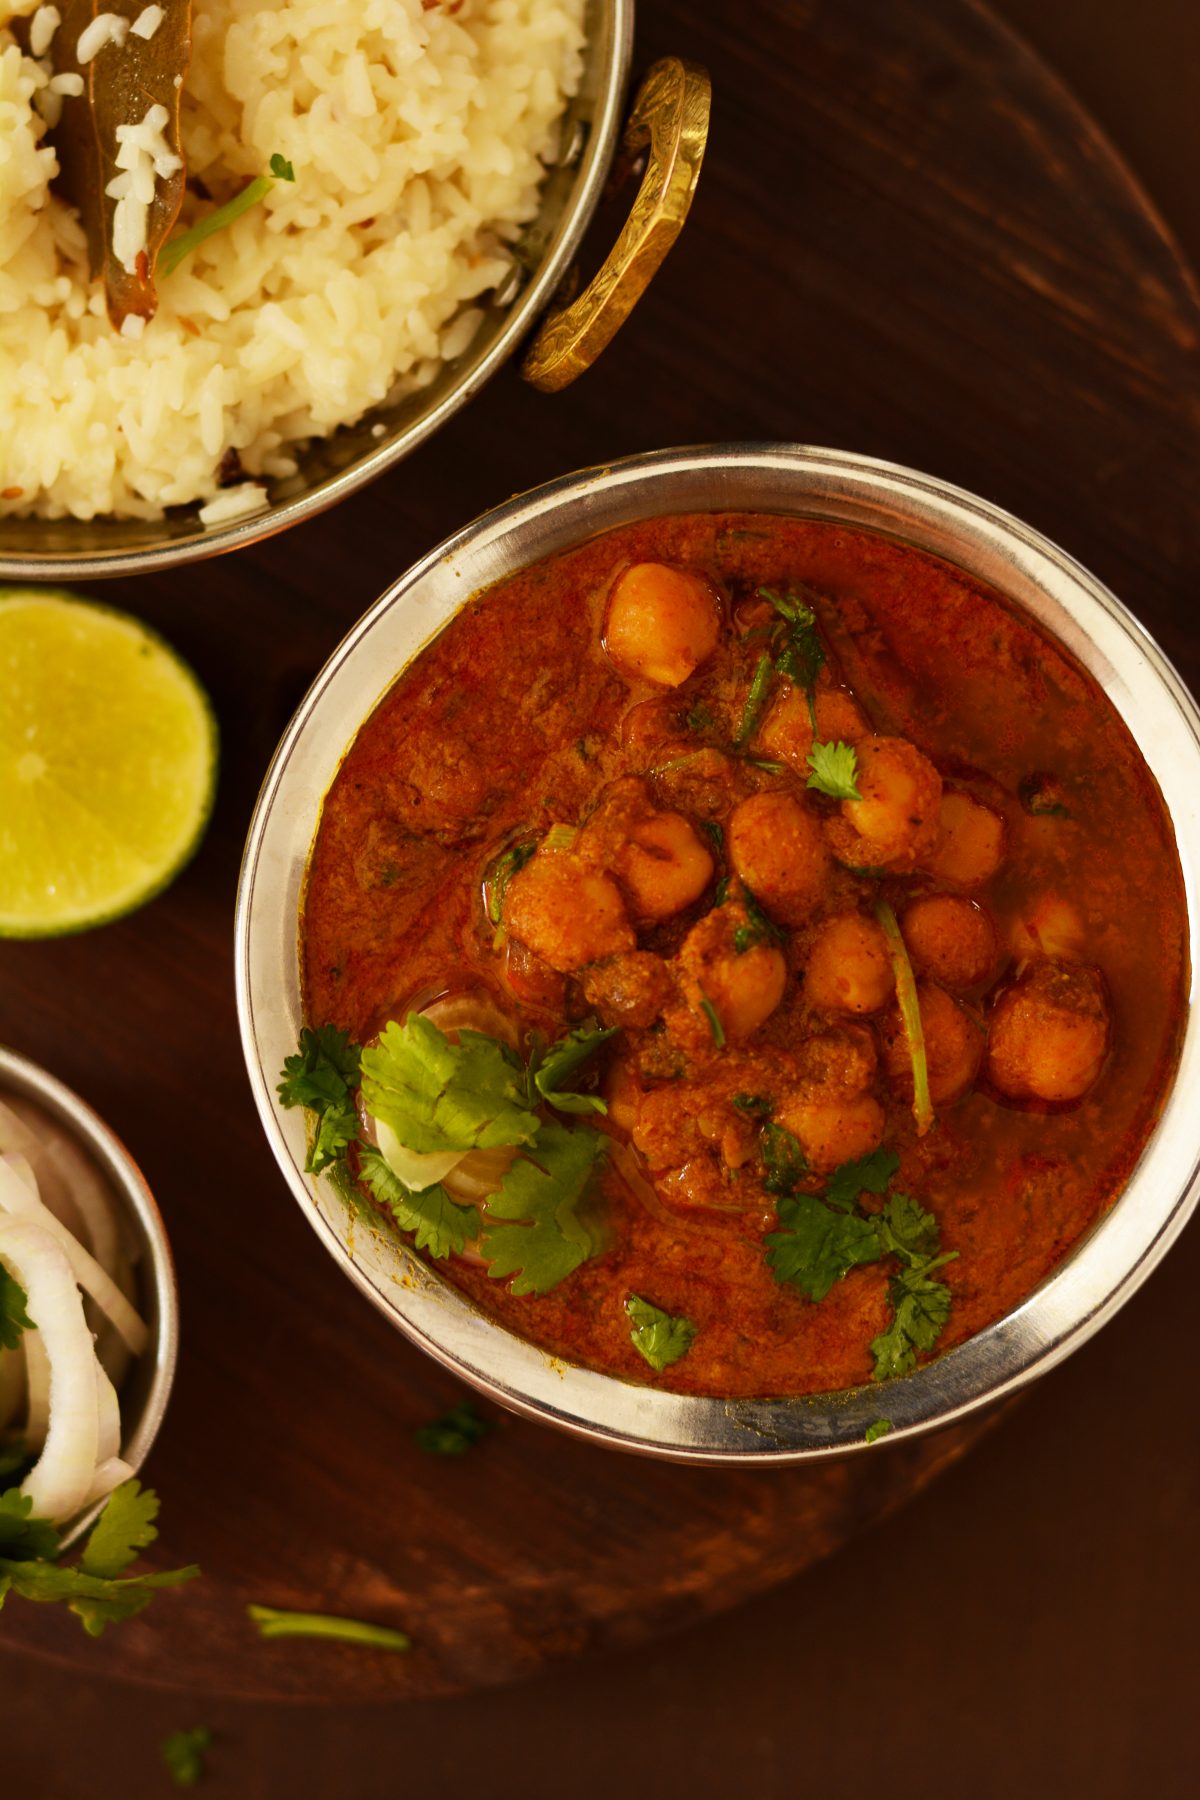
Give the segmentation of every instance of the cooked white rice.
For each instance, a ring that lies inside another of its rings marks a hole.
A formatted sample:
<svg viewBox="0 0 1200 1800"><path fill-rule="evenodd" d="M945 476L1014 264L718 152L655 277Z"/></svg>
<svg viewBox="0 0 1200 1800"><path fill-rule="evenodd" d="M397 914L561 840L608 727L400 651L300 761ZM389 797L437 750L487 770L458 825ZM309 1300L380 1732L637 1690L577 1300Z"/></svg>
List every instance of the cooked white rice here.
<svg viewBox="0 0 1200 1800"><path fill-rule="evenodd" d="M108 322L101 285L89 281L79 220L48 189L58 166L33 98L49 82L49 66L22 55L7 24L36 10L37 0L0 0L0 513L157 518L166 507L214 497L222 458L235 450L248 476L290 475L296 443L354 421L376 403L429 382L442 360L463 350L483 314L473 303L499 282L512 263L505 246L533 216L561 114L581 74L583 0L446 0L232 0L195 0L193 60L184 91L183 140L189 171L214 198L185 201L184 225L231 196L280 154L294 165L295 183L278 182L264 201L208 240L159 285L159 312L140 337L120 336Z"/></svg>

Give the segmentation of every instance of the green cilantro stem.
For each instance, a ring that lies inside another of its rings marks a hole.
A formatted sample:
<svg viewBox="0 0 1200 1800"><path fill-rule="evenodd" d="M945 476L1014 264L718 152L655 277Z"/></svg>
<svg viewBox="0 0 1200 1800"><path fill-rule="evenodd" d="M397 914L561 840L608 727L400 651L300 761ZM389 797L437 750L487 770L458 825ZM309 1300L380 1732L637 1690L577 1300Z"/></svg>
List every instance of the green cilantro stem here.
<svg viewBox="0 0 1200 1800"><path fill-rule="evenodd" d="M918 1136L923 1136L935 1122L929 1086L926 1048L915 978L895 913L887 901L881 898L875 904L875 915L884 933L893 967L901 1016L913 1071L914 1091L913 1110Z"/></svg>
<svg viewBox="0 0 1200 1800"><path fill-rule="evenodd" d="M347 1642L390 1651L408 1651L411 1647L411 1638L402 1631L366 1622L335 1616L282 1610L252 1603L246 1607L247 1616L254 1622L262 1638L308 1637Z"/></svg>
<svg viewBox="0 0 1200 1800"><path fill-rule="evenodd" d="M277 153L270 160L271 174L255 177L227 203L202 217L195 224L168 243L159 254L156 273L165 276L173 274L183 260L197 249L207 238L224 229L266 197L279 180L295 181L293 166Z"/></svg>
<svg viewBox="0 0 1200 1800"><path fill-rule="evenodd" d="M718 1049L724 1048L726 1043L726 1035L716 1008L710 998L701 989L700 1007L708 1022L715 1045Z"/></svg>
<svg viewBox="0 0 1200 1800"><path fill-rule="evenodd" d="M773 660L770 654L764 652L759 660L733 742L736 749L742 749L753 738L766 703L774 672Z"/></svg>

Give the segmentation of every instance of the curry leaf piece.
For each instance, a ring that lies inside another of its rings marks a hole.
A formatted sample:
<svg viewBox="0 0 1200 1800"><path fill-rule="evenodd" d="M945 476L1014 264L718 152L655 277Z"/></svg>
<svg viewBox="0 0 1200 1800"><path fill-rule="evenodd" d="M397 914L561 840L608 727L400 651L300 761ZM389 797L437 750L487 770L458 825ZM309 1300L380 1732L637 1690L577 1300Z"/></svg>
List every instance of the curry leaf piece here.
<svg viewBox="0 0 1200 1800"><path fill-rule="evenodd" d="M11 1488L0 1494L0 1557L13 1560L53 1559L58 1553L59 1540L57 1530L49 1521L32 1517L33 1501L17 1488Z"/></svg>
<svg viewBox="0 0 1200 1800"><path fill-rule="evenodd" d="M932 1270L949 1260L949 1256L905 1268L889 1283L888 1295L895 1312L889 1327L873 1340L870 1348L875 1360L874 1375L877 1381L910 1373L916 1368L918 1351L932 1351L948 1320L951 1304L951 1294L948 1286L932 1278Z"/></svg>
<svg viewBox="0 0 1200 1800"><path fill-rule="evenodd" d="M874 1421L868 1426L864 1435L864 1443L868 1445L875 1443L888 1434L893 1428L892 1420L881 1418Z"/></svg>
<svg viewBox="0 0 1200 1800"><path fill-rule="evenodd" d="M155 1523L160 1504L154 1489L143 1489L138 1479L129 1479L113 1491L89 1537L78 1566L88 1575L114 1579L159 1535Z"/></svg>
<svg viewBox="0 0 1200 1800"><path fill-rule="evenodd" d="M359 1134L359 1123L354 1098L362 1053L346 1032L327 1024L315 1030L302 1029L298 1053L286 1059L277 1091L282 1107L305 1106L317 1114L318 1128L305 1165L309 1173L322 1173Z"/></svg>
<svg viewBox="0 0 1200 1800"><path fill-rule="evenodd" d="M416 1152L458 1151L533 1143L538 1131L538 1118L528 1105L524 1068L500 1041L481 1033L462 1029L454 1046L429 1018L411 1012L403 1023L389 1022L376 1045L362 1052L362 1096L369 1114L390 1126L406 1149Z"/></svg>
<svg viewBox="0 0 1200 1800"><path fill-rule="evenodd" d="M824 1197L827 1203L842 1211L848 1211L856 1202L862 1192L883 1195L899 1167L899 1158L894 1152L881 1147L865 1156L841 1165L832 1172L825 1184Z"/></svg>
<svg viewBox="0 0 1200 1800"><path fill-rule="evenodd" d="M810 769L807 786L837 800L862 800L857 785L857 756L854 747L840 742L815 742L806 759Z"/></svg>
<svg viewBox="0 0 1200 1800"><path fill-rule="evenodd" d="M448 1456L461 1456L496 1427L494 1422L481 1416L472 1401L464 1399L446 1413L414 1433L414 1441L419 1448L429 1454Z"/></svg>
<svg viewBox="0 0 1200 1800"><path fill-rule="evenodd" d="M204 1772L204 1758L213 1741L213 1732L207 1726L174 1731L164 1739L161 1747L163 1760L174 1784L178 1787L191 1787L196 1785Z"/></svg>
<svg viewBox="0 0 1200 1800"><path fill-rule="evenodd" d="M79 1568L43 1561L12 1560L0 1555L0 1589L39 1603L65 1602L80 1619L88 1636L99 1637L108 1624L122 1621L141 1612L159 1590L193 1580L200 1572L196 1566L132 1577L109 1579L88 1575Z"/></svg>
<svg viewBox="0 0 1200 1800"><path fill-rule="evenodd" d="M738 749L744 748L754 736L767 701L774 673L774 666L770 654L764 652L759 659L743 709L742 716L733 740L734 747Z"/></svg>
<svg viewBox="0 0 1200 1800"><path fill-rule="evenodd" d="M633 1345L648 1364L658 1372L677 1361L689 1351L697 1333L697 1327L683 1315L671 1315L637 1295L630 1294L625 1303L625 1310L634 1327L630 1334Z"/></svg>
<svg viewBox="0 0 1200 1800"><path fill-rule="evenodd" d="M607 1112L606 1104L599 1096L564 1090L563 1084L581 1064L593 1055L595 1051L617 1034L617 1028L599 1028L593 1024L585 1024L569 1033L549 1048L533 1071L533 1081L536 1094L560 1111L575 1114L594 1113L603 1114Z"/></svg>
<svg viewBox="0 0 1200 1800"><path fill-rule="evenodd" d="M27 1294L0 1263L0 1349L14 1350L25 1330L37 1328L26 1312Z"/></svg>
<svg viewBox="0 0 1200 1800"><path fill-rule="evenodd" d="M497 1192L489 1198L482 1248L492 1278L503 1279L514 1274L513 1295L540 1294L549 1291L593 1255L598 1247L597 1238L578 1213L608 1144L602 1133L583 1127L572 1130L554 1121L543 1124L535 1146L512 1163Z"/></svg>
<svg viewBox="0 0 1200 1800"><path fill-rule="evenodd" d="M352 1643L371 1648L402 1652L411 1649L411 1638L405 1633L394 1628L338 1616L298 1612L252 1604L245 1609L263 1639L276 1639L290 1637L307 1637Z"/></svg>
<svg viewBox="0 0 1200 1800"><path fill-rule="evenodd" d="M191 58L192 0L161 0L163 18L148 40L128 30L143 8L143 0L63 0L61 22L54 34L50 53L56 75L78 75L84 87L80 96L64 95L61 115L49 135L59 161L55 190L78 210L87 239L92 276L103 278L109 318L118 331L129 316L152 319L158 305L155 277L165 242L181 210L187 178L179 125L183 86ZM77 53L80 37L102 12L121 22L112 27L117 36L81 65ZM129 127L150 125L154 148L135 158L135 168L121 166L130 160ZM148 202L141 199L143 181L153 189Z"/></svg>
<svg viewBox="0 0 1200 1800"><path fill-rule="evenodd" d="M898 1002L913 1073L913 1112L918 1135L923 1136L934 1122L923 1023L913 970L895 913L887 901L880 899L874 904L875 915L884 933L893 967Z"/></svg>
<svg viewBox="0 0 1200 1800"><path fill-rule="evenodd" d="M204 215L191 226L165 246L160 259L161 272L168 277L207 239L230 225L238 218L265 199L279 180L295 182L293 165L276 152L270 159L271 174L255 177L225 204Z"/></svg>
<svg viewBox="0 0 1200 1800"><path fill-rule="evenodd" d="M883 1253L873 1220L832 1211L816 1196L805 1194L779 1200L778 1214L781 1230L766 1236L768 1264L776 1280L789 1282L810 1300L819 1302L854 1266L878 1261Z"/></svg>
<svg viewBox="0 0 1200 1800"><path fill-rule="evenodd" d="M760 1142L766 1173L764 1184L768 1192L778 1195L789 1195L809 1170L808 1162L802 1147L793 1134L772 1121L763 1126Z"/></svg>
<svg viewBox="0 0 1200 1800"><path fill-rule="evenodd" d="M415 1193L404 1186L376 1147L363 1148L360 1154L360 1174L377 1200L391 1211L401 1229L414 1233L416 1246L438 1259L461 1253L469 1242L478 1237L481 1227L480 1217L476 1206L454 1202L439 1183Z"/></svg>

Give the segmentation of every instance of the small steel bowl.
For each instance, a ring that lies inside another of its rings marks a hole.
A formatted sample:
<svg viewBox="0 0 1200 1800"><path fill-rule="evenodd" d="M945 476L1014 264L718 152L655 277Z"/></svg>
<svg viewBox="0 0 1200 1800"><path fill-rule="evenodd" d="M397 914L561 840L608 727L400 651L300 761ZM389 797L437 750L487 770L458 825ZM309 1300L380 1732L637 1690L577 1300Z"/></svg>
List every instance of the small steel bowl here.
<svg viewBox="0 0 1200 1800"><path fill-rule="evenodd" d="M121 1458L137 1473L146 1461L164 1418L175 1375L179 1333L178 1295L171 1252L162 1217L140 1170L116 1135L76 1093L35 1063L0 1046L0 1100L14 1094L33 1102L53 1121L70 1134L107 1183L123 1214L132 1249L138 1308L148 1327L151 1339L145 1352L132 1360L119 1388L122 1422ZM61 1534L64 1547L74 1542L89 1528L105 1504L101 1500L72 1522Z"/></svg>
<svg viewBox="0 0 1200 1800"><path fill-rule="evenodd" d="M397 464L464 406L538 327L521 367L528 380L551 393L591 365L633 308L685 221L708 134L709 83L705 72L677 58L664 58L648 70L626 119L625 99L632 45L634 0L587 0L582 84L561 121L559 161L547 172L538 214L515 246L512 276L484 305L484 320L467 350L443 366L429 386L301 448L295 476L268 480L269 507L223 526L205 528L195 506L174 509L160 522L98 517L95 521L0 518L0 581L99 579L155 570L243 548L329 508ZM561 292L574 282L574 261L611 174L627 178L644 152L646 170L625 227L594 279L569 306L560 305Z"/></svg>
<svg viewBox="0 0 1200 1800"><path fill-rule="evenodd" d="M263 1124L295 1198L339 1265L398 1328L457 1374L502 1404L595 1441L682 1462L787 1463L854 1450L880 1414L893 1423L889 1443L963 1418L1028 1383L1082 1344L1130 1297L1177 1236L1200 1196L1200 1019L1194 971L1200 926L1200 711L1162 652L1114 596L1060 549L1002 510L942 481L873 459L810 447L745 445L660 452L560 479L500 506L447 540L395 583L344 640L315 681L275 754L252 821L240 883L236 931L236 980L243 1048ZM305 874L320 807L350 741L398 674L474 592L603 531L666 513L742 510L838 521L888 536L953 562L1025 609L1091 673L1129 725L1160 788L1174 824L1185 883L1193 973L1178 1072L1152 1135L1120 1198L1065 1261L1014 1312L909 1376L843 1393L764 1400L726 1400L673 1395L551 1359L483 1313L383 1228L355 1217L331 1186L305 1176L305 1121L278 1106L273 1084L303 1025L297 940Z"/></svg>

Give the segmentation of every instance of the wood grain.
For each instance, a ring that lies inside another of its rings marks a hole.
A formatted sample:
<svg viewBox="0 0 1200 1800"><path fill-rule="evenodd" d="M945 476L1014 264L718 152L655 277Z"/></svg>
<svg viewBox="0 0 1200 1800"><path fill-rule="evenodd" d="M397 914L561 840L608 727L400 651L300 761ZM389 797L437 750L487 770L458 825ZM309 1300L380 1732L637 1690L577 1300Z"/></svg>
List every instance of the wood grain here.
<svg viewBox="0 0 1200 1800"><path fill-rule="evenodd" d="M1091 125L1034 59L972 0L771 0L750 10L663 3L642 9L638 62L675 50L708 64L715 76L714 128L707 167L684 238L599 371L553 400L524 388L511 368L411 462L331 515L235 559L103 590L165 632L197 668L214 697L225 737L217 814L196 862L168 893L137 918L77 940L0 947L0 1037L73 1083L118 1128L142 1163L165 1211L180 1265L184 1348L173 1408L150 1471L166 1502L157 1562L197 1558L207 1580L95 1645L54 1612L8 1606L0 1642L73 1666L201 1692L341 1698L444 1693L512 1678L590 1648L636 1642L765 1589L846 1540L962 1450L955 1437L811 1471L742 1474L668 1468L590 1449L514 1420L461 1462L424 1458L411 1433L452 1397L445 1376L395 1335L337 1275L290 1200L262 1142L241 1065L231 993L231 915L240 849L260 776L283 725L323 658L382 587L438 538L517 488L620 453L693 441L787 438L854 448L926 468L1005 504L1078 555L1132 605L1195 684L1200 652L1186 597L1196 589L1200 304L1160 223ZM408 1658L256 1643L241 1616L247 1599L371 1615L409 1627L419 1646Z"/></svg>

